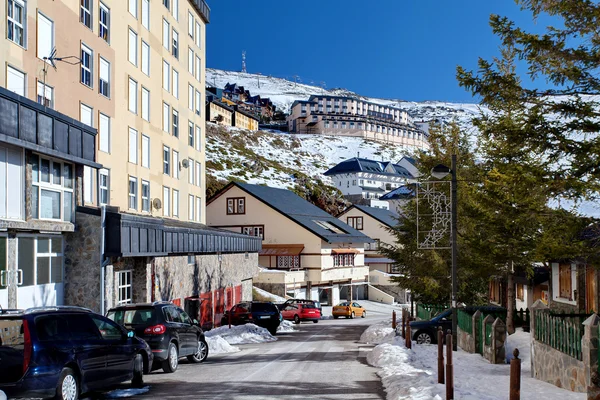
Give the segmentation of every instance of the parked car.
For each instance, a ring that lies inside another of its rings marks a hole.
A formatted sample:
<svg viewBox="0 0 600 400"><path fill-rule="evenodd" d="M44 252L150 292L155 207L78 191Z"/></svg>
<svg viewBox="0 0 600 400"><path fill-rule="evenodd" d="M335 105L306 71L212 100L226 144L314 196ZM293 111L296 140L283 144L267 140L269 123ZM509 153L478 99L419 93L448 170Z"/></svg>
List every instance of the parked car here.
<svg viewBox="0 0 600 400"><path fill-rule="evenodd" d="M54 397L60 400L77 400L82 393L105 388L129 380L136 386L143 384L143 374L148 372L153 359L153 355L147 343L137 337L131 332L103 316L82 308L72 307L45 307L5 313L0 314L0 390L5 392L9 397Z"/></svg>
<svg viewBox="0 0 600 400"><path fill-rule="evenodd" d="M279 310L272 302L264 302L253 301L249 302L244 302L234 305L231 309L226 311L221 320L221 326L228 325L230 320L232 325L242 325L247 323L251 323L268 329L271 334L275 335L278 327L281 321L281 315Z"/></svg>
<svg viewBox="0 0 600 400"><path fill-rule="evenodd" d="M154 355L153 369L162 368L164 372L171 373L177 371L179 358L186 357L191 363L200 363L206 360L208 353L208 347L203 330L201 329L197 320L193 320L180 308L169 302L156 302L151 304L128 304L113 308L108 311L107 317L126 328L134 331L137 336L145 340L149 345Z"/></svg>
<svg viewBox="0 0 600 400"><path fill-rule="evenodd" d="M285 303L279 304L278 305L279 309L282 310L288 305L291 304L312 304L318 309L322 316L322 307L320 302L312 300L302 299L289 299L284 302Z"/></svg>
<svg viewBox="0 0 600 400"><path fill-rule="evenodd" d="M332 312L333 317L336 319L340 317L353 318L357 316L364 318L366 317L366 310L362 306L355 302L351 301L344 301L333 307Z"/></svg>
<svg viewBox="0 0 600 400"><path fill-rule="evenodd" d="M300 324L301 321L311 321L314 323L318 323L319 319L321 318L321 314L318 308L314 304L304 303L297 303L295 304L289 304L282 309L281 312L283 319L288 320L293 320L296 324Z"/></svg>

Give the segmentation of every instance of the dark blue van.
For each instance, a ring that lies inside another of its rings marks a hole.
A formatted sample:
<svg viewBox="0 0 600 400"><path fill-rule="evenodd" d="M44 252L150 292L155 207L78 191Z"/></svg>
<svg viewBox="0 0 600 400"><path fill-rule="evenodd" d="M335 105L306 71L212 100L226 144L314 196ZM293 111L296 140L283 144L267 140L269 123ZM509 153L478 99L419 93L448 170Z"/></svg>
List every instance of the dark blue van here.
<svg viewBox="0 0 600 400"><path fill-rule="evenodd" d="M141 385L143 381L143 374L148 373L152 362L152 354L148 344L125 329L107 318L83 308L71 307L49 307L18 311L4 312L0 314L0 389L10 397L54 397L61 400L77 400L82 393L102 389L131 379L133 385Z"/></svg>

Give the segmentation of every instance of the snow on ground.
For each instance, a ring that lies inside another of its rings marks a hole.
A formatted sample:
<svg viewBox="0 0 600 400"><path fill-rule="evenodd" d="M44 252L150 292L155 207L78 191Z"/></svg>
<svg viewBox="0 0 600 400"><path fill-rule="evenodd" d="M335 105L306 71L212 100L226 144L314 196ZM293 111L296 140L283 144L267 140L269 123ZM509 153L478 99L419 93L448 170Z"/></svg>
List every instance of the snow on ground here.
<svg viewBox="0 0 600 400"><path fill-rule="evenodd" d="M209 347L209 354L213 355L216 354L220 354L238 352L241 350L237 347L232 345L226 340L221 336L218 335L214 336L206 336L207 343Z"/></svg>
<svg viewBox="0 0 600 400"><path fill-rule="evenodd" d="M257 287L253 287L253 291L255 291L261 296L269 301L274 302L284 302L285 298L276 295L266 291Z"/></svg>
<svg viewBox="0 0 600 400"><path fill-rule="evenodd" d="M276 341L277 339L265 328L260 327L254 324L244 324L246 325L232 326L230 329L228 326L224 326L205 332L205 336L209 338L219 336L221 337L231 345L241 344L260 343Z"/></svg>
<svg viewBox="0 0 600 400"><path fill-rule="evenodd" d="M399 400L440 400L445 398L445 386L437 383L437 345L418 345L414 343L410 350L405 347L403 338L386 336L383 323L368 328L364 335L370 340L381 340L385 342L376 346L367 356L368 364L381 368L378 373L386 390L388 399ZM470 354L460 350L454 354L455 398L463 400L495 400L508 398L510 368L508 364L491 365L478 354ZM587 394L568 391L530 377L530 361L529 333L519 331L507 339L508 351L518 347L521 353L522 365L521 399L526 400L548 399L573 400L586 400Z"/></svg>
<svg viewBox="0 0 600 400"><path fill-rule="evenodd" d="M147 386L142 388L119 389L117 389L109 392L105 394L105 398L109 399L124 398L132 397L138 395L146 393L151 389Z"/></svg>
<svg viewBox="0 0 600 400"><path fill-rule="evenodd" d="M376 344L388 343L392 342L395 337L395 330L391 326L391 321L386 320L378 324L373 325L366 329L361 336L359 340L361 343Z"/></svg>
<svg viewBox="0 0 600 400"><path fill-rule="evenodd" d="M277 333L285 333L296 332L296 328L295 330L294 325L291 321L285 320L283 320L279 326L277 330Z"/></svg>

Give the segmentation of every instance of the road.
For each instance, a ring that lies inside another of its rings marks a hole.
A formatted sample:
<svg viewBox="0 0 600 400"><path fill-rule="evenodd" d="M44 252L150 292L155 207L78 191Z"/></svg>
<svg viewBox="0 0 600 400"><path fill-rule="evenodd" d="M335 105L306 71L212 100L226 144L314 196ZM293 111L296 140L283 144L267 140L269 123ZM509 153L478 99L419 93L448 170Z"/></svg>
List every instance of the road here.
<svg viewBox="0 0 600 400"><path fill-rule="evenodd" d="M323 320L318 323L303 323L297 326L297 332L278 334L276 342L240 346L241 352L210 356L204 364L192 365L183 360L175 374L167 374L157 371L145 377L146 384L150 386L149 392L133 397L137 399L234 399L255 400L269 398L278 399L386 399L380 379L376 374L377 370L366 363L366 356L373 346L358 343L361 334L368 326L389 315L372 311L367 318L328 320Z"/></svg>

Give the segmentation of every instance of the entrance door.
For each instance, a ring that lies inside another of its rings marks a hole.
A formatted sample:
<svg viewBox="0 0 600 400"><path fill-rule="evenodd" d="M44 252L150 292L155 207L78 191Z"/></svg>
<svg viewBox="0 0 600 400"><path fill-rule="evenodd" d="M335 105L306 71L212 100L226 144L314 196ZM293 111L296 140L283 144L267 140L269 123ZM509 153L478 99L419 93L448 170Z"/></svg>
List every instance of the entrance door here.
<svg viewBox="0 0 600 400"><path fill-rule="evenodd" d="M8 282L7 265L7 237L0 237L0 307L4 308L8 308L8 291L7 286Z"/></svg>
<svg viewBox="0 0 600 400"><path fill-rule="evenodd" d="M597 302L597 288L596 271L594 267L588 265L586 268L586 291L585 295L586 305L586 312L590 313L598 311Z"/></svg>

